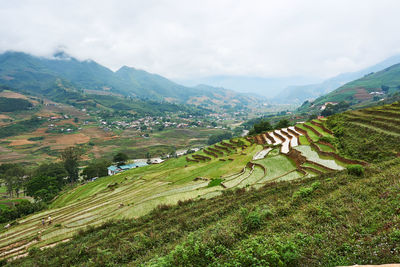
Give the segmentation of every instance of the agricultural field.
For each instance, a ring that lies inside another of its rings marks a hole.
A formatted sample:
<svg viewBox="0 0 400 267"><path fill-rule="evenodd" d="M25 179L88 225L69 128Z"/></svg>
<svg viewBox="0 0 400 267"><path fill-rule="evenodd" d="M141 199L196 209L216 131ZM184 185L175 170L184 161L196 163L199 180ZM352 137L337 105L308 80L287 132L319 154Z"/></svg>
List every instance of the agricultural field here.
<svg viewBox="0 0 400 267"><path fill-rule="evenodd" d="M343 156L348 157L361 159L370 162L379 162L383 160L388 160L397 157L400 152L400 102L389 105L379 106L353 111L343 113L332 116L326 122L330 129L334 132L337 142L341 144L338 148L338 153Z"/></svg>
<svg viewBox="0 0 400 267"><path fill-rule="evenodd" d="M309 129L305 130L299 125L244 138L235 138L212 145L192 154L174 159L170 159L161 164L138 168L113 176L103 177L91 182L76 187L61 194L51 205L50 209L21 219L8 230L3 230L0 239L0 253L3 258L16 258L26 255L28 247L50 247L60 242L68 241L75 234L89 225L94 226L100 225L111 219L137 218L147 214L157 206L175 204L179 202L191 200L208 199L222 194L226 191L250 188L259 188L268 183L292 180L315 176L322 173L328 173L343 169L347 163L341 162L340 157L334 158L323 154L313 146L302 144L299 138L303 136L313 144L308 132L313 132L316 136L331 135L323 131L321 127L315 127L316 133ZM52 219L52 225L41 226L41 220L50 216ZM159 141L175 133L165 131L166 137L160 133L157 137ZM197 137L186 131L182 133L193 139ZM124 145L119 138L117 146Z"/></svg>
<svg viewBox="0 0 400 267"><path fill-rule="evenodd" d="M161 156L170 154L179 149L184 149L202 146L206 143L210 135L219 134L225 130L206 127L192 127L180 128L176 127L166 128L161 131L156 129L145 131L130 128L124 129L120 127L112 121L105 122L96 111L90 112L66 104L58 103L45 99L39 99L11 91L5 90L0 93L0 97L8 99L19 99L28 101L34 106L30 109L11 112L1 112L0 117L0 124L3 128L0 132L0 163L20 162L30 166L45 162L52 162L57 159L62 150L71 146L79 146L83 152L83 160L90 160L95 158L104 157L111 159L117 152L124 152L131 158L144 158L149 155L153 156ZM128 120L122 116L113 118L115 120ZM152 121L154 118L146 119Z"/></svg>

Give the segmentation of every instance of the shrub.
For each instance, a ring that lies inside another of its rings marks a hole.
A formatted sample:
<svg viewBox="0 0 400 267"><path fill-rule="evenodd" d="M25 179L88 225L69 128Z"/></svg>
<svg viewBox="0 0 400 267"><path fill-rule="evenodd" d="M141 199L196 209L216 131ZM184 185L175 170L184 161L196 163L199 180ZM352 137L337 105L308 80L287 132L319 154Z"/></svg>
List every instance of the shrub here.
<svg viewBox="0 0 400 267"><path fill-rule="evenodd" d="M363 166L356 164L352 165L347 166L347 170L348 174L352 175L361 176L364 174L364 170Z"/></svg>
<svg viewBox="0 0 400 267"><path fill-rule="evenodd" d="M315 182L309 187L303 187L301 188L293 194L293 198L306 198L312 194L312 192L319 188L320 184L320 182Z"/></svg>
<svg viewBox="0 0 400 267"><path fill-rule="evenodd" d="M213 179L209 182L208 187L218 186L219 185L222 183L223 179L217 178L218 179Z"/></svg>

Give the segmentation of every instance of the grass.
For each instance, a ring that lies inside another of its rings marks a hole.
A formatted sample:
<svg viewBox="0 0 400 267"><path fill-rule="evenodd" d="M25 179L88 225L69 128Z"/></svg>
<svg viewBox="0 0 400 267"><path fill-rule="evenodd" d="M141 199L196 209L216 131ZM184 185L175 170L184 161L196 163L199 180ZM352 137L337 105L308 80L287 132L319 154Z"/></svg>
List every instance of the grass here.
<svg viewBox="0 0 400 267"><path fill-rule="evenodd" d="M246 195L252 206L247 206L251 210L249 214L259 208L263 209L264 205L276 205L272 208L277 212L293 201L292 196L294 190L303 185L298 178L305 178L304 186L308 186L307 178L315 177L311 171L306 176L296 171L296 165L287 157L279 153L279 148L273 149L266 158L255 161L266 168L266 173L258 165L252 169L245 167L252 159L255 153L261 151L264 147L244 141L249 147L237 151L206 162L187 162L185 157L168 160L162 164L152 165L131 170L118 175L100 178L93 182L65 190L51 205L50 209L19 220L19 224L6 231L7 235L0 236L0 249L17 242L21 244L37 237L38 228L40 219L51 214L55 223L62 226L43 229L41 240L35 246L40 247L53 242L57 242L73 236L86 226L99 226L109 220L124 219L128 221L134 219L141 220L154 213L167 211L171 209L168 205L187 205L181 203L203 203L201 199L208 199L214 208L210 210L204 209L207 213L197 210L200 216L208 220L229 225L240 225L243 220L234 223L229 218L224 219L224 211L230 214L230 207L226 211L223 205L240 205L246 206L246 202L240 202L241 196ZM157 236L170 247L163 247L157 250L157 245L145 249L150 253L146 256L131 250L130 255L136 255L136 260L131 258L123 263L136 263L154 260L155 255L166 256L179 244L184 244L189 237L184 234L180 235L183 239L169 243L170 235L164 236L161 224L160 229L142 233L147 226L141 228L139 236ZM295 148L310 160L341 171L345 167L330 158L322 158L306 144ZM254 193L254 188L262 187L267 183L273 183L278 181L283 181L282 188L274 186L279 191L289 190L282 196L265 188L260 191L265 190L269 192L267 197L258 193L247 195L245 188ZM184 229L191 229L190 223L185 221L186 211L182 211L181 221L174 223L179 228L169 229L173 232ZM301 211L295 205L296 201L288 210L279 212L294 214ZM239 233L236 247L240 249L243 235ZM235 189L238 203L229 197ZM296 221L294 217L288 226L282 222L281 227L290 227ZM267 198L267 202L257 202L261 196ZM214 224L203 224L199 221L200 225L213 228ZM22 249L21 252L10 252L9 256L16 255L26 250ZM208 228L195 228L199 231L207 231ZM231 201L221 200L221 194ZM116 266L121 263L116 255ZM219 201L220 205L215 206L215 199ZM204 155L202 150L194 154ZM271 234L270 230L265 230L264 234ZM235 229L228 228L234 233Z"/></svg>
<svg viewBox="0 0 400 267"><path fill-rule="evenodd" d="M396 215L400 202L395 192L399 191L400 158L392 161L368 167L365 175L361 177L351 176L344 172L307 179L271 184L258 190L240 191L231 191L211 199L186 201L174 206L160 206L147 215L134 220L128 219L108 222L96 228L87 228L79 233L70 241L42 251L38 250L32 251L29 256L10 263L19 266L103 265L134 266L207 266L212 265L229 266L258 266L262 265L305 266L330 266L364 264L379 264L399 262L400 218Z"/></svg>
<svg viewBox="0 0 400 267"><path fill-rule="evenodd" d="M336 150L329 146L323 144L317 143L316 144L322 151L329 152L336 152Z"/></svg>
<svg viewBox="0 0 400 267"><path fill-rule="evenodd" d="M303 129L303 130L307 131L308 134L313 142L317 142L319 140L319 136L318 136L311 130L305 127L301 124L299 124L295 125L299 128Z"/></svg>

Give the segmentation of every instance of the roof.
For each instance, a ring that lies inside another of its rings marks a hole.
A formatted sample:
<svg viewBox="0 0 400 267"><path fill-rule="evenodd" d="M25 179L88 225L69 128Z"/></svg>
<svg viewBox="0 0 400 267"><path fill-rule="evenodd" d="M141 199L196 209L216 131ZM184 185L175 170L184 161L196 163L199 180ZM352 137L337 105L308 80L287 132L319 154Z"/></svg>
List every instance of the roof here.
<svg viewBox="0 0 400 267"><path fill-rule="evenodd" d="M137 162L134 164L138 167L141 167L149 165L145 162Z"/></svg>
<svg viewBox="0 0 400 267"><path fill-rule="evenodd" d="M109 166L107 169L111 171L115 171L119 169L118 167L114 166Z"/></svg>
<svg viewBox="0 0 400 267"><path fill-rule="evenodd" d="M134 164L129 164L120 166L119 168L123 170L127 170L133 168L137 167L136 166L136 164L132 163Z"/></svg>

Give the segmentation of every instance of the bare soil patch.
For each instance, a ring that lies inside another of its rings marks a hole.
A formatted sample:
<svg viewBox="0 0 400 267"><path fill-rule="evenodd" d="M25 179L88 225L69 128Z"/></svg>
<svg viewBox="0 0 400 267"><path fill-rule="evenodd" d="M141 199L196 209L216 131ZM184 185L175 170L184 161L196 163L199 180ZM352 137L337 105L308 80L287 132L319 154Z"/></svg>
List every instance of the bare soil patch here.
<svg viewBox="0 0 400 267"><path fill-rule="evenodd" d="M356 90L356 94L354 96L356 99L361 100L367 100L372 98L372 94L371 96L365 88L357 88Z"/></svg>
<svg viewBox="0 0 400 267"><path fill-rule="evenodd" d="M24 95L14 92L6 91L2 91L4 92L0 92L0 97L12 98L16 98L28 100L28 98Z"/></svg>
<svg viewBox="0 0 400 267"><path fill-rule="evenodd" d="M33 144L35 143L34 141L30 141L26 139L19 139L15 140L9 140L12 142L8 145L13 146L17 146L29 144Z"/></svg>
<svg viewBox="0 0 400 267"><path fill-rule="evenodd" d="M11 119L11 117L7 115L3 114L0 114L0 119Z"/></svg>
<svg viewBox="0 0 400 267"><path fill-rule="evenodd" d="M77 144L87 143L90 139L89 137L81 133L77 133L75 134L68 134L62 135L48 136L45 140L52 148L61 149L76 145Z"/></svg>

